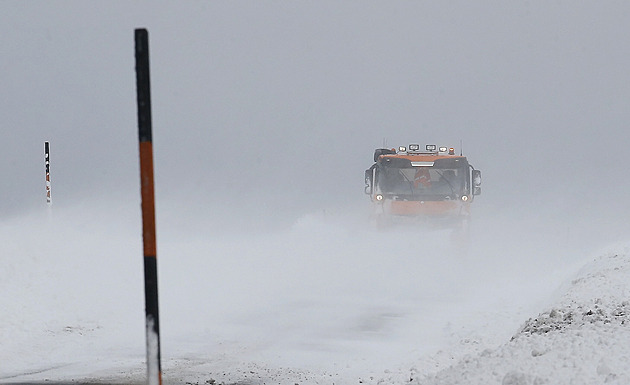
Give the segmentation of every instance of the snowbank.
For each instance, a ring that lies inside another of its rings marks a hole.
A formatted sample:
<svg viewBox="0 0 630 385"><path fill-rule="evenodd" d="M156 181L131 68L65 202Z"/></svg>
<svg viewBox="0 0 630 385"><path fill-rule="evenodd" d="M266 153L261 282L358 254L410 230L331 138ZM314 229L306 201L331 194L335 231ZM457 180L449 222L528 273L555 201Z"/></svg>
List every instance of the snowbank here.
<svg viewBox="0 0 630 385"><path fill-rule="evenodd" d="M511 384L515 385L538 384L596 384L601 383L624 384L630 383L630 316L629 290L630 274L630 254L627 246L605 254L586 265L574 279L564 285L564 292L551 308L526 321L510 340L496 348L489 347L478 353L465 356L455 364L434 374L419 376L413 383L420 384Z"/></svg>

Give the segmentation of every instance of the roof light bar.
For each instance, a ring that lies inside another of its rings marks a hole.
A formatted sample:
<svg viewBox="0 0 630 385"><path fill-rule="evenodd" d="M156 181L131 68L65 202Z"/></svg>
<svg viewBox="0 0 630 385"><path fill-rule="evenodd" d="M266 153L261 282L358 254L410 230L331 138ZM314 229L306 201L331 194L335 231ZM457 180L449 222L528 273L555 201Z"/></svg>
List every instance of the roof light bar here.
<svg viewBox="0 0 630 385"><path fill-rule="evenodd" d="M432 152L436 150L437 148L437 146L433 144L431 145L426 145L426 151L428 151Z"/></svg>

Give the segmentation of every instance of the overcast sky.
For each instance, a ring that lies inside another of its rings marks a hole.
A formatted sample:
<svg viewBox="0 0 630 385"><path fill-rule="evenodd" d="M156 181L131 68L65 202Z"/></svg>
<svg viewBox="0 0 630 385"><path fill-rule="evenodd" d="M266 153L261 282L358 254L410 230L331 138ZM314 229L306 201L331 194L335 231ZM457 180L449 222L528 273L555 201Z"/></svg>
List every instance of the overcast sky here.
<svg viewBox="0 0 630 385"><path fill-rule="evenodd" d="M630 115L630 3L622 1L585 2L565 1L313 1L309 2L263 1L162 2L4 1L0 18L0 112L2 197L0 213L7 215L45 207L43 147L50 140L53 201L60 206L89 202L109 194L118 199L139 199L133 30L142 27L149 29L157 202L176 201L188 206L228 205L276 210L314 210L363 200L363 171L371 165L375 147L395 147L413 142L463 147L471 163L483 171L484 185L479 205L506 207L543 202L567 207L580 202L606 202L623 198L629 185L626 161ZM628 208L617 205L614 212L628 215Z"/></svg>

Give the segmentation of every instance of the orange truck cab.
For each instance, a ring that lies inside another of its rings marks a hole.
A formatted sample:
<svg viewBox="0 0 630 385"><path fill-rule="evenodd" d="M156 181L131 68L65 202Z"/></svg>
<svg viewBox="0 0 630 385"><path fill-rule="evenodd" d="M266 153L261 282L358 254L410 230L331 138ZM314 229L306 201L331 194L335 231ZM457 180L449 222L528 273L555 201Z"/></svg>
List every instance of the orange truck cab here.
<svg viewBox="0 0 630 385"><path fill-rule="evenodd" d="M425 219L448 220L460 221L467 220L470 214L470 206L475 196L481 194L481 172L473 167L463 155L455 155L454 148L440 147L433 145L426 145L424 150L420 150L420 144L411 144L406 147L399 147L398 152L394 149L376 149L374 153L374 164L365 171L365 193L370 196L378 216L397 217L401 218L406 217Z"/></svg>

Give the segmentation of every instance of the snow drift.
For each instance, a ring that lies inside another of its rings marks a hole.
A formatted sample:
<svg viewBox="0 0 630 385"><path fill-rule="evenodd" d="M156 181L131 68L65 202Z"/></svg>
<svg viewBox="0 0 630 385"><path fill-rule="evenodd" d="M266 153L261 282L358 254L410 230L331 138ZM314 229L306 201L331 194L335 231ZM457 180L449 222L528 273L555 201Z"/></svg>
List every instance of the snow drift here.
<svg viewBox="0 0 630 385"><path fill-rule="evenodd" d="M453 365L434 374L420 376L415 384L452 384L457 383L480 384L591 384L603 383L624 384L630 383L630 370L627 364L630 353L630 304L628 300L628 284L630 276L630 247L618 246L587 264L575 277L564 284L558 297L548 309L527 320L511 339L497 347L479 346L479 351L461 358Z"/></svg>

